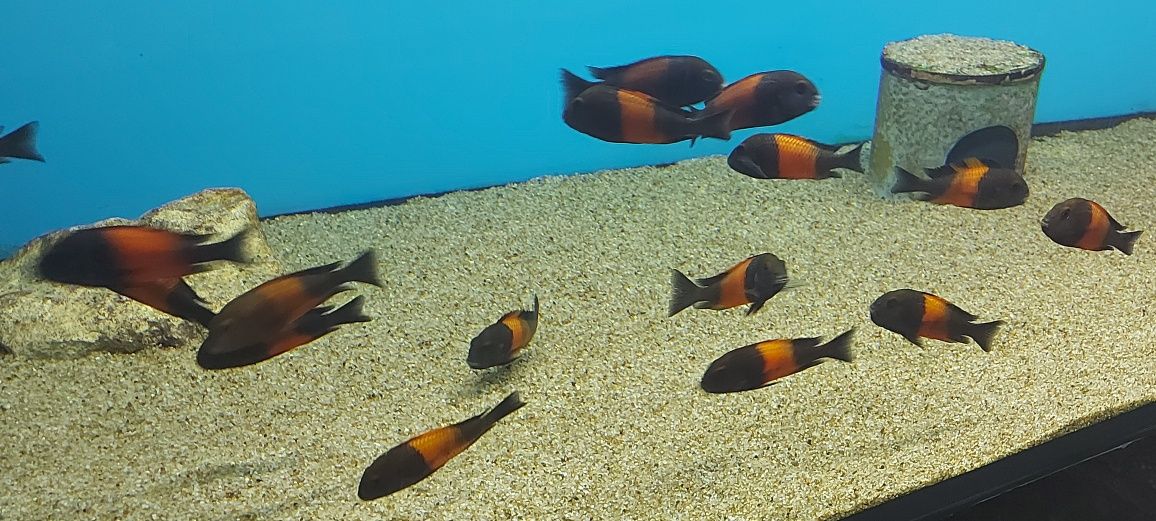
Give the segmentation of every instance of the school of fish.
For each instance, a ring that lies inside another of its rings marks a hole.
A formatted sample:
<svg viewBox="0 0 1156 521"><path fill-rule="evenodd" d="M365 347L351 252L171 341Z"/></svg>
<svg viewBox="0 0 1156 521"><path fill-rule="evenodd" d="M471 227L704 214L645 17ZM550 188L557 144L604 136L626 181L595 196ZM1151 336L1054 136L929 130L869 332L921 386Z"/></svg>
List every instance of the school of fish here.
<svg viewBox="0 0 1156 521"><path fill-rule="evenodd" d="M203 326L208 332L194 359L205 371L242 370L300 348L341 328L373 320L363 312L366 296L355 296L339 306L327 303L362 284L381 287L375 252L369 249L348 262L338 261L272 278L233 298L215 313L184 278L226 263L245 263L246 230L226 238L137 226L106 226L71 231L52 244L37 262L40 277L60 283L108 289L157 310ZM666 144L708 137L728 141L735 130L780 125L818 108L821 98L815 84L796 71L776 70L752 74L728 85L717 68L698 56L656 56L620 66L587 67L595 82L562 69L564 124L590 137L613 143ZM1007 127L988 127L961 137L941 165L919 165L925 177L896 166L891 190L929 203L992 211L1023 204L1030 194L1025 180L1014 167L1019 145ZM378 500L430 477L525 403L516 390L489 410L462 421L421 432L385 451L364 469L355 493L362 500ZM706 393L744 392L766 387L830 359L852 364L854 327L822 343L820 337L765 339L728 350L708 365L699 382ZM860 172L862 143L837 146L786 133L758 133L745 138L726 158L731 170L755 179L820 180L842 177L841 171ZM921 347L925 338L950 343L974 342L988 353L1004 320L977 322L978 317L938 295L905 287L881 294L867 309L871 322ZM745 316L759 311L777 294L792 287L785 260L766 251L739 261L716 275L694 279L672 268L668 318L690 308L720 311L747 305ZM1041 231L1058 245L1092 251L1116 250L1130 256L1141 231L1128 231L1097 202L1075 197L1056 204L1040 221ZM540 305L536 294L529 309L509 311L484 328L470 341L464 359L467 367L478 372L515 364L538 330ZM39 123L32 121L5 135L0 126L0 164L16 159L44 162L36 143Z"/></svg>

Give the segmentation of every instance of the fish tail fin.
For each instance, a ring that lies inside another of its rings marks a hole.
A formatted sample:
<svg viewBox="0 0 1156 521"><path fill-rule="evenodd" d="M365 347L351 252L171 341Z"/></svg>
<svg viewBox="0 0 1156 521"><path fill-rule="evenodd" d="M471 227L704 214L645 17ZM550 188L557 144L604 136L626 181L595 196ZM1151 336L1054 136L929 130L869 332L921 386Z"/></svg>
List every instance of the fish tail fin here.
<svg viewBox="0 0 1156 521"><path fill-rule="evenodd" d="M522 401L518 392L512 392L491 410L484 414L481 422L487 428L525 405L525 401Z"/></svg>
<svg viewBox="0 0 1156 521"><path fill-rule="evenodd" d="M672 269L671 279L672 289L672 295L669 303L668 312L668 316L672 316L701 300L700 294L701 288L681 272L676 269Z"/></svg>
<svg viewBox="0 0 1156 521"><path fill-rule="evenodd" d="M1135 230L1137 231L1121 232L1117 233L1113 246L1120 250L1123 253L1127 255L1132 255L1134 244L1142 233L1142 230Z"/></svg>
<svg viewBox="0 0 1156 521"><path fill-rule="evenodd" d="M894 176L895 180L890 192L892 193L925 192L924 181L910 172L896 165L894 172Z"/></svg>
<svg viewBox="0 0 1156 521"><path fill-rule="evenodd" d="M731 136L731 129L730 124L734 111L728 110L723 112L706 113L692 117L691 120L694 124L695 132L696 136L711 137L723 140L729 140Z"/></svg>
<svg viewBox="0 0 1156 521"><path fill-rule="evenodd" d="M9 134L0 138L0 156L10 157L44 162L45 160L41 154L36 150L36 138L39 125L38 121L32 121L20 127Z"/></svg>
<svg viewBox="0 0 1156 521"><path fill-rule="evenodd" d="M361 282L380 287L384 286L378 277L376 256L374 249L369 249L364 252L345 267L341 269L341 278L342 282Z"/></svg>
<svg viewBox="0 0 1156 521"><path fill-rule="evenodd" d="M837 155L836 167L843 168L859 172L864 172L861 163L861 152L865 143L860 143L852 148L839 153Z"/></svg>
<svg viewBox="0 0 1156 521"><path fill-rule="evenodd" d="M852 343L855 328L853 327L820 346L817 349L821 350L822 356L839 360L846 362L853 362L854 356L850 348Z"/></svg>
<svg viewBox="0 0 1156 521"><path fill-rule="evenodd" d="M998 320L986 323L972 324L968 335L986 352L990 352L992 339L998 330L1005 322Z"/></svg>
<svg viewBox="0 0 1156 521"><path fill-rule="evenodd" d="M586 80L563 68L561 71L561 80L565 94L564 104L575 98L588 88L598 83Z"/></svg>
<svg viewBox="0 0 1156 521"><path fill-rule="evenodd" d="M245 251L244 246L246 242L249 230L245 229L226 240L215 243L197 246L194 250L193 259L193 264L199 264L212 261L225 260L241 263L251 262Z"/></svg>
<svg viewBox="0 0 1156 521"><path fill-rule="evenodd" d="M540 308L538 296L536 294L533 294L533 303L532 310L534 315L537 316Z"/></svg>

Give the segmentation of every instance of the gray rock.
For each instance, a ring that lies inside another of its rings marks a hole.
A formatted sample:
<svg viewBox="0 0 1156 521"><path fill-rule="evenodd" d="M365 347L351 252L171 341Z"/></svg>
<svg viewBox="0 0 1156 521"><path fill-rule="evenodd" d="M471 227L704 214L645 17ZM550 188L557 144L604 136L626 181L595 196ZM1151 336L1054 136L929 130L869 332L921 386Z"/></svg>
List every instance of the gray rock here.
<svg viewBox="0 0 1156 521"><path fill-rule="evenodd" d="M137 222L117 218L48 234L33 240L0 264L0 351L21 356L43 358L73 358L97 351L132 352L155 347L178 347L193 350L203 341L205 331L202 326L163 313L109 290L61 284L41 279L36 272L37 261L48 247L71 230L121 224L138 224L173 230L182 233L217 234L222 240L244 229L250 230L246 238L245 250L251 264L220 262L210 271L185 277L188 284L216 310L241 293L281 273L281 266L266 242L253 200L241 189L209 189L167 204L144 214Z"/></svg>

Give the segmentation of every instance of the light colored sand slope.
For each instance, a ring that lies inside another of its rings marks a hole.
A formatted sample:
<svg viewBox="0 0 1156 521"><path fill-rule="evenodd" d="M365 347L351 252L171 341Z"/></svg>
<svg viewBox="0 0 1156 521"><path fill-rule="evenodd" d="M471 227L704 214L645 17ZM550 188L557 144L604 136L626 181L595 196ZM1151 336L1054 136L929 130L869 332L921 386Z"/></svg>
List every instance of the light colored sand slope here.
<svg viewBox="0 0 1156 521"><path fill-rule="evenodd" d="M57 362L0 357L0 518L7 519L666 519L833 519L980 465L1156 398L1156 211L1156 122L1134 121L1117 128L1033 142L1028 177L1033 193L1025 207L991 212L877 200L859 176L819 182L754 180L729 171L723 158L529 183L358 212L277 219L266 226L273 245L292 270L352 257L366 247L378 249L385 289L362 287L373 322L346 328L310 346L253 368L211 373L197 369L191 347ZM377 455L414 434L479 413L515 389L529 403L430 478L391 497L364 504L354 496L361 472ZM776 337L829 336L858 326L854 364L827 362L760 391L718 396L700 392L697 383L709 361L733 347ZM783 257L799 286L776 297L758 314L691 310L666 318L670 267L703 278L753 254L767 251ZM989 355L974 346L929 341L923 349L869 323L867 306L884 291L905 287L934 292L987 319L1007 320ZM1076 195L1100 201L1120 222L1147 231L1132 257L1062 248L1041 234L1037 220L1056 202ZM469 338L506 311L528 305L532 291L543 301L538 333L519 361L504 369L474 372L464 364Z"/></svg>

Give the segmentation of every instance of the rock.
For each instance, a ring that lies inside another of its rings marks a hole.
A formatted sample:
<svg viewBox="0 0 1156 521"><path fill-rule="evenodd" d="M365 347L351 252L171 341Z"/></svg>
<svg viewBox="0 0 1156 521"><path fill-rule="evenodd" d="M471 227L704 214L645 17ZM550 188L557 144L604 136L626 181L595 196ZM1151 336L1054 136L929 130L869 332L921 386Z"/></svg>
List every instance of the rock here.
<svg viewBox="0 0 1156 521"><path fill-rule="evenodd" d="M246 238L245 251L252 263L244 264L220 262L211 270L184 278L189 285L216 310L241 293L281 273L281 266L269 248L259 222L254 201L241 189L209 189L167 204L146 213L137 222L117 218L48 234L33 240L0 264L0 351L21 356L43 358L74 358L96 351L131 352L154 347L178 347L190 349L190 356L203 340L206 331L202 326L163 313L107 289L76 286L42 280L36 273L36 262L48 247L71 230L121 224L140 224L186 233L213 234L224 240L245 228L250 230Z"/></svg>

